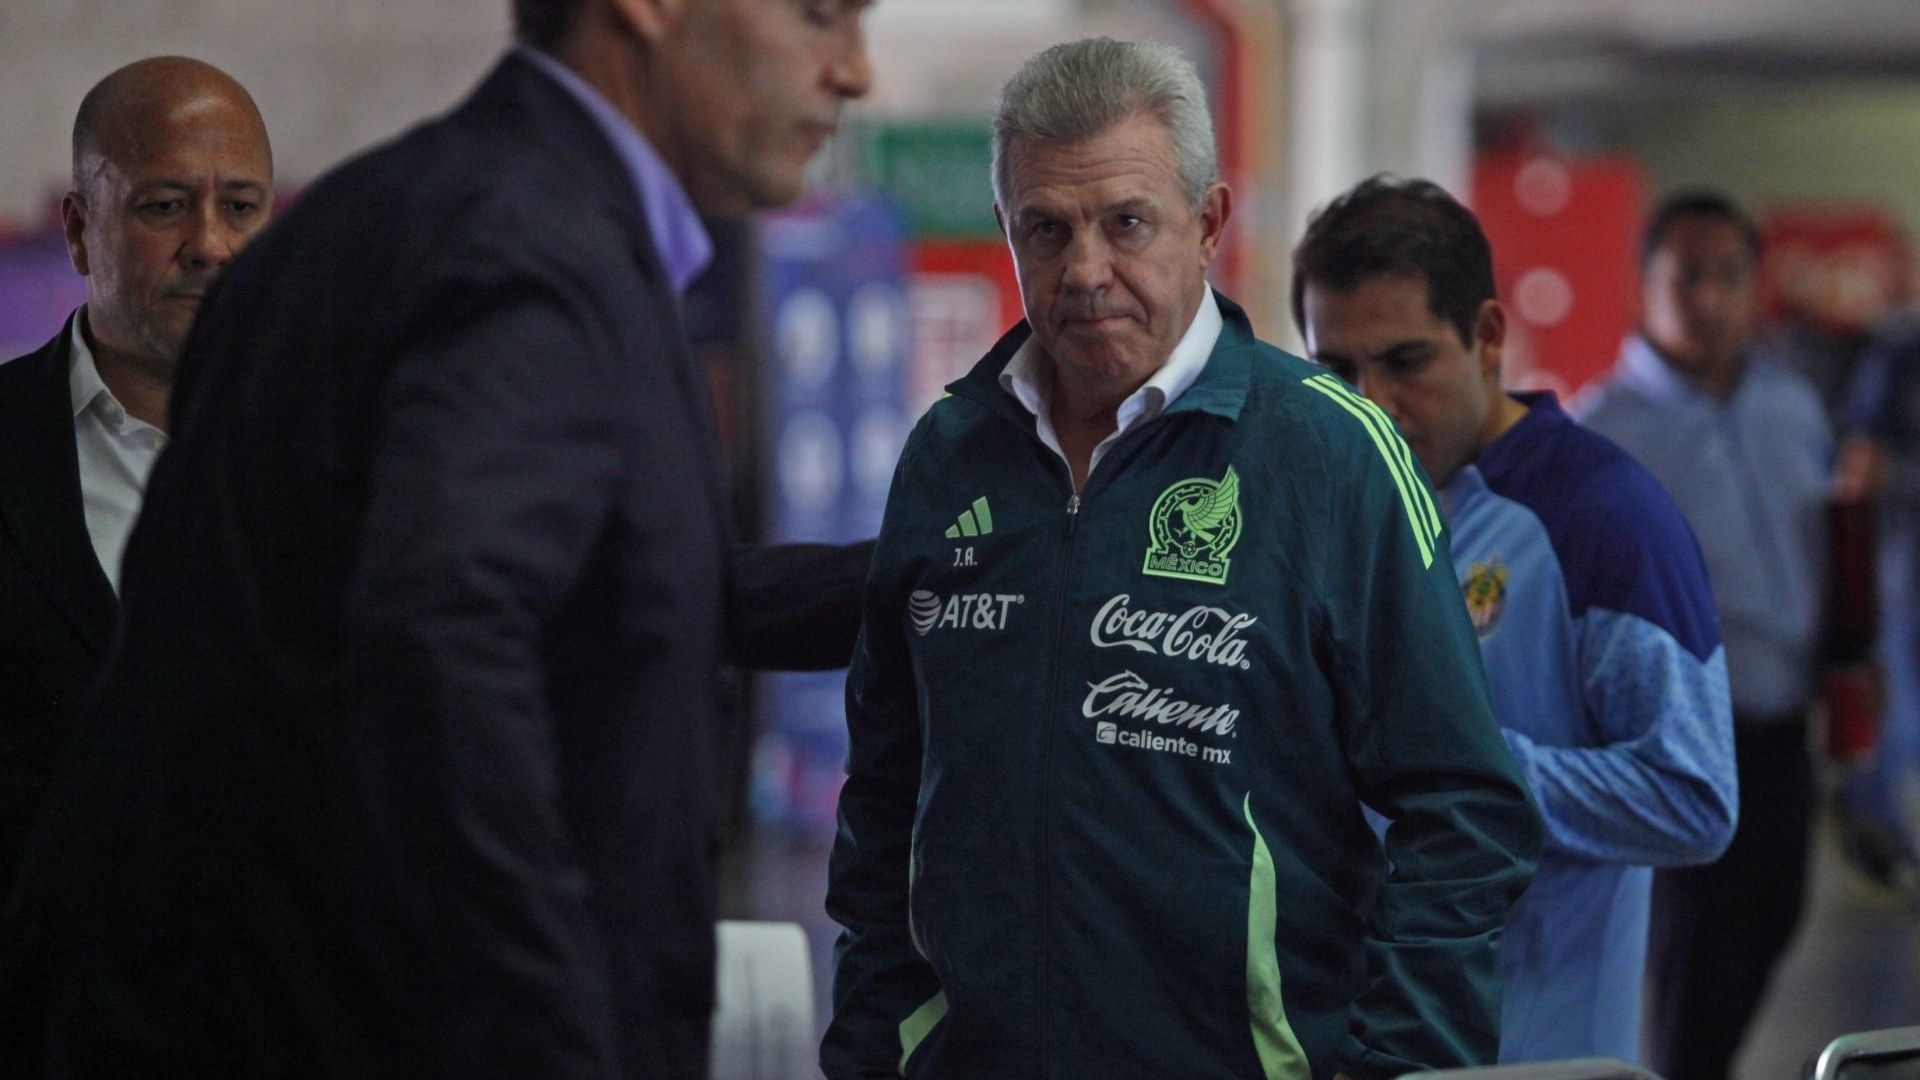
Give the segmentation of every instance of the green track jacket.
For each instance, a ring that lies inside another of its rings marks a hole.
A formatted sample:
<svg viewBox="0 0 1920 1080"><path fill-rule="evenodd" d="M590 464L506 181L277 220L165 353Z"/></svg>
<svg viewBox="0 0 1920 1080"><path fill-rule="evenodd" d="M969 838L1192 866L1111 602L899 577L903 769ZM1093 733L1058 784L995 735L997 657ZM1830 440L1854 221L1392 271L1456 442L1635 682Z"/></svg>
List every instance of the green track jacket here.
<svg viewBox="0 0 1920 1080"><path fill-rule="evenodd" d="M1029 330L1021 324L917 424L897 471L870 579L848 693L851 748L826 903L840 925L832 1021L821 1052L826 1077L1041 1078L1380 1078L1414 1069L1493 1063L1501 1001L1496 945L1510 906L1532 874L1540 845L1539 818L1498 729L1431 490L1389 420L1323 369L1257 341L1243 311L1222 297L1226 329L1192 388L1109 450L1076 498L1065 466L996 379ZM1389 819L1384 855L1361 810L1363 802Z"/></svg>

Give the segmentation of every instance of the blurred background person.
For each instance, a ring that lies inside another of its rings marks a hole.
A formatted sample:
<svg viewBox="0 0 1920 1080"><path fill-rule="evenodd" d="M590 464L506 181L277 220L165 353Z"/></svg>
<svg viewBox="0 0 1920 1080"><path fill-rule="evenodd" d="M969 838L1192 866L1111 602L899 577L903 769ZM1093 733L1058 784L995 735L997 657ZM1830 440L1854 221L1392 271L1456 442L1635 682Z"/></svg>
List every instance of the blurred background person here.
<svg viewBox="0 0 1920 1080"><path fill-rule="evenodd" d="M0 636L0 843L0 883L10 883L30 827L117 618L121 557L142 501L148 475L167 438L170 399L182 346L209 288L243 245L266 225L272 209L273 166L267 131L252 98L238 82L209 64L179 56L137 61L103 78L83 98L71 126L71 188L62 202L64 236L72 267L85 282L85 302L46 346L0 367Z"/></svg>
<svg viewBox="0 0 1920 1080"><path fill-rule="evenodd" d="M1881 650L1885 694L1877 742L1869 758L1847 780L1841 792L1847 815L1843 839L1850 854L1864 872L1916 909L1920 909L1920 723L1920 314L1909 308L1885 319L1868 339L1847 394L1837 483L1849 497L1873 501L1880 530L1879 557Z"/></svg>
<svg viewBox="0 0 1920 1080"><path fill-rule="evenodd" d="M1820 619L1828 564L1825 533L1834 439L1814 387L1788 365L1756 349L1758 237L1751 219L1722 194L1695 190L1670 196L1651 215L1642 240L1642 327L1622 348L1619 364L1591 397L1582 420L1632 452L1672 492L1704 549L1726 647L1739 782L1739 824L1725 854L1710 866L1660 870L1655 879L1649 964L1651 1068L1670 1080L1717 1080L1727 1076L1743 1036L1801 919L1815 790L1806 719L1821 673Z"/></svg>
<svg viewBox="0 0 1920 1080"><path fill-rule="evenodd" d="M128 552L122 629L20 874L7 967L23 973L24 1009L45 1076L154 1075L705 1077L714 967L713 851L724 810L726 731L715 700L719 663L833 668L849 656L868 548L735 553L710 405L680 324L680 295L711 254L696 207L724 216L791 202L844 105L869 89L860 0L699 0L668 6L603 0L517 0L518 44L456 111L324 178L229 271L188 341L174 432Z"/></svg>
<svg viewBox="0 0 1920 1080"><path fill-rule="evenodd" d="M1497 714L1546 821L1546 843L1539 872L1516 906L1502 938L1502 1063L1597 1057L1637 1060L1652 868L1700 864L1717 857L1733 834L1737 794L1726 664L1701 551L1679 510L1653 477L1615 445L1570 421L1551 392L1507 393L1501 383L1509 316L1495 294L1492 250L1472 213L1431 182L1376 177L1343 194L1312 219L1295 255L1296 316L1312 358L1331 367L1391 416L1440 490L1456 573L1478 637Z"/></svg>

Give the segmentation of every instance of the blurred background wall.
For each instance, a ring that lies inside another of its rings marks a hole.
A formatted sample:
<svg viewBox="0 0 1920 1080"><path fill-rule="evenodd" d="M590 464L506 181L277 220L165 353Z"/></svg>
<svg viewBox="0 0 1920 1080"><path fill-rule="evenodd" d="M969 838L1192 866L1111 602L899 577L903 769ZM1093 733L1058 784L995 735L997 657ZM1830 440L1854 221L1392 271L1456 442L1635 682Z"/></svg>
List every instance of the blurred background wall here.
<svg viewBox="0 0 1920 1080"><path fill-rule="evenodd" d="M1301 0L881 0L870 21L878 84L822 172L836 190L884 189L906 209L915 239L992 240L983 162L985 122L1001 80L1022 57L1054 41L1095 33L1169 41L1197 60L1214 93L1228 172L1238 194L1238 231L1221 275L1273 335L1284 337L1285 252L1310 208L1360 177L1381 169L1429 176L1464 194L1489 150L1523 150L1567 159L1616 158L1638 170L1646 193L1692 182L1712 182L1761 207L1778 203L1867 205L1900 229L1919 221L1920 89L1920 6L1900 0ZM45 226L61 188L72 106L100 74L139 56L182 51L227 67L256 93L273 131L281 177L291 188L424 115L450 106L493 60L507 31L506 0L11 0L0 12L0 225L16 236Z"/></svg>
<svg viewBox="0 0 1920 1080"><path fill-rule="evenodd" d="M346 155L396 133L413 121L452 105L486 69L508 33L507 0L142 0L12 0L0 5L0 197L0 220L35 221L63 189L63 165L74 109L89 86L115 67L147 55L187 54L224 67L251 90L268 121L280 178L294 184L314 177Z"/></svg>

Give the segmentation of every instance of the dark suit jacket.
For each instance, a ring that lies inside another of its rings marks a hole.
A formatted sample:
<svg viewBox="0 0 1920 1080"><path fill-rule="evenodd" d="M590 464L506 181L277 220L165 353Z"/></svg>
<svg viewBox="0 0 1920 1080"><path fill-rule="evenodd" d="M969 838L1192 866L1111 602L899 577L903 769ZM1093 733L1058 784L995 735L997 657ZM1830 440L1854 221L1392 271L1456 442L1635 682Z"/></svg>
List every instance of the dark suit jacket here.
<svg viewBox="0 0 1920 1080"><path fill-rule="evenodd" d="M71 319L61 333L41 349L0 366L0 892L11 882L35 813L50 784L59 755L71 735L84 691L96 672L119 611L114 591L96 556L84 518L69 381Z"/></svg>
<svg viewBox="0 0 1920 1080"><path fill-rule="evenodd" d="M123 570L121 634L21 876L23 983L50 1076L701 1077L713 970L713 841L726 787L715 683L724 659L768 666L840 666L850 653L867 548L734 555L704 377L693 366L628 173L583 109L522 60L509 57L459 110L323 177L227 271L190 339L175 392L173 440L156 467Z"/></svg>

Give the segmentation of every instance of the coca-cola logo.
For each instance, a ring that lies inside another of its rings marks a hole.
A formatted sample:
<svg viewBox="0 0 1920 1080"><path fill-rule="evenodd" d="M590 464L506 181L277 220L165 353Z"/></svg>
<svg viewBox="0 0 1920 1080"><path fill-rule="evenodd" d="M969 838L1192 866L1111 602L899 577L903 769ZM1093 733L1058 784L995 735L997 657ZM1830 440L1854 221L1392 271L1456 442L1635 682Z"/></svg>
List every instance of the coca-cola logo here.
<svg viewBox="0 0 1920 1080"><path fill-rule="evenodd" d="M1178 614L1133 609L1130 594L1120 594L1108 600L1094 617L1089 635L1094 646L1104 648L1121 648L1248 671L1252 664L1246 656L1247 640L1242 634L1257 622L1257 617L1233 613L1214 605L1196 605Z"/></svg>

